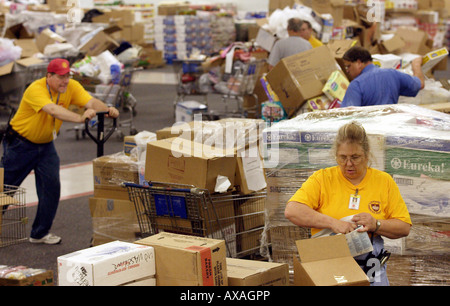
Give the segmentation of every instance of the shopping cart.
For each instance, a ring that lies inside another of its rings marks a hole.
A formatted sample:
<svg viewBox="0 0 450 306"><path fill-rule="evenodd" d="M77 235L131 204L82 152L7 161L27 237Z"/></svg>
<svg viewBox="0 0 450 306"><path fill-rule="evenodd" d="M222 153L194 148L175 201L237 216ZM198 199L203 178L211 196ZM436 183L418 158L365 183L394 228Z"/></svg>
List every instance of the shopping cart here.
<svg viewBox="0 0 450 306"><path fill-rule="evenodd" d="M264 208L266 193L262 192L245 196L232 194L220 195L211 195L207 189L201 189L191 185L173 184L157 182L148 182L148 185L139 185L132 183L122 183L128 190L130 200L134 203L142 237L150 236L163 231L189 235L220 239L224 240L226 244L228 257L239 258L258 255L260 247L260 236L264 228Z"/></svg>
<svg viewBox="0 0 450 306"><path fill-rule="evenodd" d="M122 111L115 130L118 138L123 138L124 135L123 128L129 128L129 135L136 135L138 132L134 125L134 118L137 114L136 107L137 101L130 91L132 77L134 72L143 69L130 66L131 67L125 67L121 74L120 80L117 85L112 83L108 84L98 84L91 87L85 86L86 89L92 90L91 95L96 98L102 101L109 106L113 106ZM75 131L76 140L80 139L80 134L84 139L86 135L84 123L67 129L67 131ZM123 112L128 113L128 116L121 116ZM95 119L91 125L95 126Z"/></svg>
<svg viewBox="0 0 450 306"><path fill-rule="evenodd" d="M254 89L266 61L264 60L251 59L246 62L238 61L234 61L232 72L224 75L222 82L216 84L215 88L219 94L221 94L221 100L224 107L224 113L220 116L242 117L246 117L249 111L254 112L258 118L258 98L256 94L254 94ZM249 108L244 109L243 105L245 96L252 96L254 100L254 109ZM236 102L236 106L234 110L230 112L228 108L229 101L234 101Z"/></svg>
<svg viewBox="0 0 450 306"><path fill-rule="evenodd" d="M8 114L8 116L16 111L19 105L25 90L32 82L45 76L48 63L45 62L23 66L16 63L14 70L9 74L0 77L0 112L3 114Z"/></svg>
<svg viewBox="0 0 450 306"><path fill-rule="evenodd" d="M25 188L7 185L4 185L3 190L0 194L0 247L5 247L23 242L27 240L26 231L26 226L28 219L26 213Z"/></svg>
<svg viewBox="0 0 450 306"><path fill-rule="evenodd" d="M201 92L199 85L199 79L203 71L201 65L205 60L191 59L174 59L173 62L173 67L175 74L177 82L176 89L176 96L173 103L174 111L174 117L176 108L178 102L184 101L186 96L198 96L203 98L203 104L208 105L208 92Z"/></svg>

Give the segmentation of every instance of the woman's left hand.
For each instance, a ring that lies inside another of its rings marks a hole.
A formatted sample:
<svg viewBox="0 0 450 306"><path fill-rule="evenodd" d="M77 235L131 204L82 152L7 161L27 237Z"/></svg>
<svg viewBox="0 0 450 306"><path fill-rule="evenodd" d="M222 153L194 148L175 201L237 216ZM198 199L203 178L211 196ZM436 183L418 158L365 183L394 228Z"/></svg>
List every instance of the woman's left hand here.
<svg viewBox="0 0 450 306"><path fill-rule="evenodd" d="M367 231L373 232L376 228L376 220L371 214L367 213L361 213L356 215L350 220L356 223L358 225L363 225L363 227L358 229L358 231L362 232Z"/></svg>

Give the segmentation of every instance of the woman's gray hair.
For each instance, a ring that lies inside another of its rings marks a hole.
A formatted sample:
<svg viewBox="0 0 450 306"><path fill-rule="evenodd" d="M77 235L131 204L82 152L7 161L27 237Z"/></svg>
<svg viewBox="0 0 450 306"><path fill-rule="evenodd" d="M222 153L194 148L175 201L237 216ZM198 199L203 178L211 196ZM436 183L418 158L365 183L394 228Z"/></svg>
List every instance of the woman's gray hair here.
<svg viewBox="0 0 450 306"><path fill-rule="evenodd" d="M366 157L371 160L373 156L371 152L368 138L365 130L361 123L356 121L352 121L340 127L336 136L333 146L333 151L335 156L337 156L337 151L340 145L347 142L354 143L360 145L362 148Z"/></svg>

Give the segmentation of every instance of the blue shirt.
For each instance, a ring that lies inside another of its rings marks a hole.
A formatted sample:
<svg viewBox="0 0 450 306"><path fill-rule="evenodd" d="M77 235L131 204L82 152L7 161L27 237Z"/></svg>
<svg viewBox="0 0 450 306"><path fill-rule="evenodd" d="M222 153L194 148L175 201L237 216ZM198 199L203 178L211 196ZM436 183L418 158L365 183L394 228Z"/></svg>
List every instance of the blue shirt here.
<svg viewBox="0 0 450 306"><path fill-rule="evenodd" d="M369 64L362 71L350 84L347 90L341 105L341 107L356 106L364 106L390 104L397 104L400 95L413 97L417 95L421 87L420 78L392 69L379 68L373 64Z"/></svg>

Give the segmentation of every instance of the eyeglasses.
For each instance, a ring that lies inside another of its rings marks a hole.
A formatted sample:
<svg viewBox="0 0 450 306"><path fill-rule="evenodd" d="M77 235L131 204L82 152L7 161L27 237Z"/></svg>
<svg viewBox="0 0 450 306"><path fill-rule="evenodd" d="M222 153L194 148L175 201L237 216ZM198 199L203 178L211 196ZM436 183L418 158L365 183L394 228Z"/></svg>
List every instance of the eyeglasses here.
<svg viewBox="0 0 450 306"><path fill-rule="evenodd" d="M342 155L338 156L337 155L336 159L339 164L344 165L348 163L349 160L353 165L357 165L361 163L363 159L363 156L359 155L354 155L349 157Z"/></svg>

